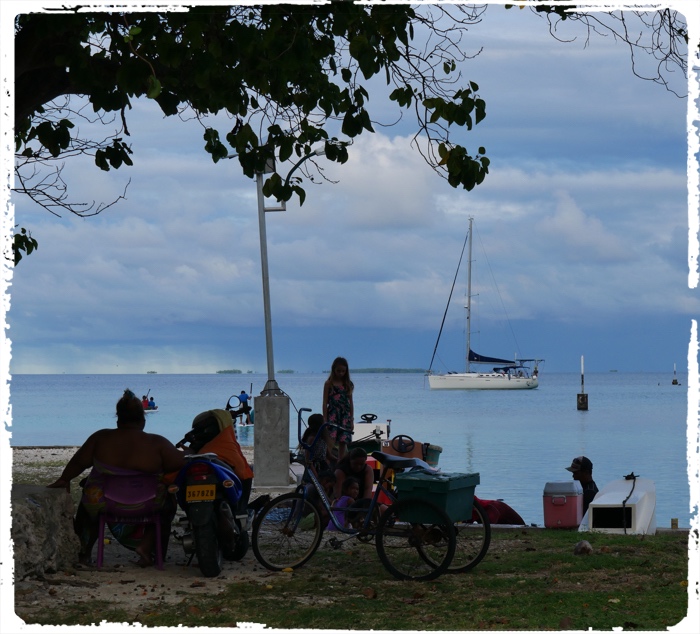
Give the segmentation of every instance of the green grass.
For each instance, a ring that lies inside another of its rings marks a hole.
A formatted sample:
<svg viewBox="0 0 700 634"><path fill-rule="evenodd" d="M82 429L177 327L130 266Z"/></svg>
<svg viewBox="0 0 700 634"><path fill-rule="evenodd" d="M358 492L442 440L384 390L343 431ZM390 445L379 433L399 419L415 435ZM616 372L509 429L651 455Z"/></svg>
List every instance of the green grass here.
<svg viewBox="0 0 700 634"><path fill-rule="evenodd" d="M152 605L147 613L127 614L119 605L95 602L71 606L60 611L46 611L31 621L43 624L85 624L107 622L139 622L148 626L233 627L240 623L263 623L272 628L362 630L548 630L586 629L663 630L679 622L687 613L687 533L666 533L653 536L619 536L562 531L528 530L495 532L487 558L471 572L459 575L445 575L430 583L396 581L381 566L373 544L347 543L340 551L320 550L310 562L294 572L272 574L262 582L226 582L226 591L214 597L184 594L178 605ZM592 555L573 555L574 546L582 537L593 545Z"/></svg>

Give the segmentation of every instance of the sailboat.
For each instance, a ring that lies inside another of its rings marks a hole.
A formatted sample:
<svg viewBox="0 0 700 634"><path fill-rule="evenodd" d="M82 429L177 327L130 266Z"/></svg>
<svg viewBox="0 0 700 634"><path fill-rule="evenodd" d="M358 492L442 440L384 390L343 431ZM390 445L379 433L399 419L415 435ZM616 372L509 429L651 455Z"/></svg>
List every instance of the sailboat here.
<svg viewBox="0 0 700 634"><path fill-rule="evenodd" d="M450 372L442 374L432 372L432 360L428 372L429 385L431 389L472 390L497 390L533 389L538 387L538 365L543 359L519 359L510 360L476 354L471 348L471 296L473 218L469 217L468 244L468 271L466 317L466 372ZM492 366L491 370L481 371L472 371L471 364ZM434 360L440 336L438 336L433 355ZM532 373L526 363L535 363Z"/></svg>

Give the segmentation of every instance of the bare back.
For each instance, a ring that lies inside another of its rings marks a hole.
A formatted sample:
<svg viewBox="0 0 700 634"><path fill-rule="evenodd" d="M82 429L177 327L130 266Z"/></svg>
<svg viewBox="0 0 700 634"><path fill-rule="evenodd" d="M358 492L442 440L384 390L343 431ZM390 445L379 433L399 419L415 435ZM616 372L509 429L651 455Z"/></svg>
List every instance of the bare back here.
<svg viewBox="0 0 700 634"><path fill-rule="evenodd" d="M118 429L103 429L93 434L83 448L86 452L84 459L97 460L107 465L152 473L160 473L178 470L184 465L183 453L179 451L164 437L135 429Z"/></svg>

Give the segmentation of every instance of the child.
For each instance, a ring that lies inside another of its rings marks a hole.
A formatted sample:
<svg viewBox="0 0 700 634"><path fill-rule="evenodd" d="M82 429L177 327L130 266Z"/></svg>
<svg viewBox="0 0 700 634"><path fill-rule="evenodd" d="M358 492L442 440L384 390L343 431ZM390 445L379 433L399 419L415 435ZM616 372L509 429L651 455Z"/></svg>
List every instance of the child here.
<svg viewBox="0 0 700 634"><path fill-rule="evenodd" d="M308 420L308 426L302 437L302 442L308 445L312 445L310 450L303 447L305 462L318 478L321 472L329 469L333 460L331 449L332 441L329 435L328 428L324 428L313 446L312 444L324 422L322 414L312 414Z"/></svg>
<svg viewBox="0 0 700 634"><path fill-rule="evenodd" d="M347 516L347 512L342 509L352 506L356 501L359 494L359 481L355 478L351 476L344 480L342 488L342 496L333 504L333 512L339 525L345 527L349 526L349 520ZM332 520L328 522L327 529L330 531L337 530Z"/></svg>
<svg viewBox="0 0 700 634"><path fill-rule="evenodd" d="M351 380L348 363L343 357L338 357L333 361L330 374L324 385L323 396L323 415L325 421L340 428L332 427L329 432L330 437L338 444L338 460L342 460L350 443L354 426L354 415L353 394L354 386Z"/></svg>

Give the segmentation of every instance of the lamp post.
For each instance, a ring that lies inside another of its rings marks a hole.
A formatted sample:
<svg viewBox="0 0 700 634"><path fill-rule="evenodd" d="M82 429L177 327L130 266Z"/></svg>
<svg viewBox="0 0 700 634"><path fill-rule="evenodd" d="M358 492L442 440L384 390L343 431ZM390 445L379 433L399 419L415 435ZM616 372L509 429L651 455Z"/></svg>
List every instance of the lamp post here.
<svg viewBox="0 0 700 634"><path fill-rule="evenodd" d="M269 211L286 211L284 202L273 207L266 207L263 191L263 175L275 172L274 158L266 164L264 171L256 173L256 179L261 259L261 264L268 379L259 397L254 398L255 423L254 448L255 480L256 489L289 487L289 398L279 387L275 378L271 315L266 226L265 214ZM305 161L313 157L323 154L323 150L317 150L305 156L293 166L286 178L285 185L289 184L292 174Z"/></svg>
<svg viewBox="0 0 700 634"><path fill-rule="evenodd" d="M267 249L266 222L265 213L269 211L286 211L284 203L275 207L266 207L263 191L263 178L265 174L273 173L275 169L274 159L267 163L265 170L256 174L256 179L260 243L263 299L266 342L266 351L268 379L260 395L269 396L280 396L281 392L275 378L270 299L268 258Z"/></svg>
<svg viewBox="0 0 700 634"><path fill-rule="evenodd" d="M266 165L264 171L256 173L256 178L260 242L263 298L266 341L266 351L268 378L261 395L281 395L282 393L275 378L270 299L268 258L267 251L266 222L265 212L286 211L286 206L284 202L274 207L266 207L263 191L263 175L275 172L275 163L273 158ZM285 180L285 186L288 186L292 175L306 160L325 154L324 149L317 149L304 156L292 167Z"/></svg>

